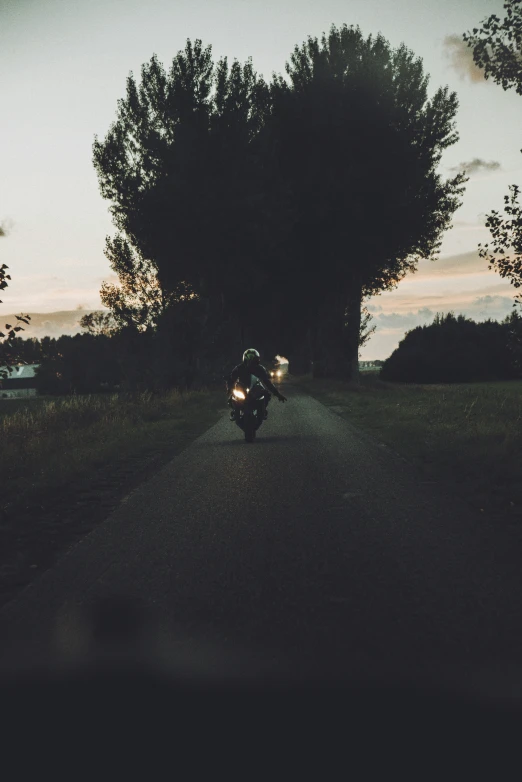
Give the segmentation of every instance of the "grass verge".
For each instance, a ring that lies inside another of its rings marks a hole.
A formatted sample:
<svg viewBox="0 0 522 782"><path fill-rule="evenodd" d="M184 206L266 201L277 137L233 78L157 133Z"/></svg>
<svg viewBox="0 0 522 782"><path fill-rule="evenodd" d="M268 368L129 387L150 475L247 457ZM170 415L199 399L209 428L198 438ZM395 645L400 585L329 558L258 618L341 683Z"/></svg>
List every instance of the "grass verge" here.
<svg viewBox="0 0 522 782"><path fill-rule="evenodd" d="M2 477L2 500L4 505L22 501L37 488L56 489L73 479L128 455L134 455L181 440L192 439L217 420L217 408L224 408L223 395L203 390L182 393L174 390L162 395L153 395L149 392L136 395L90 395L41 400L27 403L9 415L0 417L0 473Z"/></svg>
<svg viewBox="0 0 522 782"><path fill-rule="evenodd" d="M146 393L134 395L114 394L28 399L12 407L13 399L0 402L0 602L4 602L34 577L35 573L50 565L58 554L104 519L126 494L147 478L217 421L226 405L222 390L204 389L182 393L176 390L160 395Z"/></svg>
<svg viewBox="0 0 522 782"><path fill-rule="evenodd" d="M367 432L419 467L426 477L433 480L445 480L457 486L473 506L488 512L500 512L522 518L522 381L459 384L421 385L382 382L375 372L361 373L360 384L351 384L333 380L314 379L309 376L292 378L291 381L361 429Z"/></svg>

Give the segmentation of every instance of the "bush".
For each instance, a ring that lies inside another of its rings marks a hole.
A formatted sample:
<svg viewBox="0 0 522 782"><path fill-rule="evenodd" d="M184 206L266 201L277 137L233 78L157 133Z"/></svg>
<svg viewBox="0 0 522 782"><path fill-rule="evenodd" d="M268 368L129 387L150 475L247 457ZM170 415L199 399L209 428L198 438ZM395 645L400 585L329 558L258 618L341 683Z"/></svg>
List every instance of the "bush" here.
<svg viewBox="0 0 522 782"><path fill-rule="evenodd" d="M110 337L99 335L79 334L72 337L64 335L57 340L50 340L46 352L42 357L36 373L37 390L42 394L66 394L75 393L84 394L117 387L121 380L121 369L117 360L116 343L113 343Z"/></svg>
<svg viewBox="0 0 522 782"><path fill-rule="evenodd" d="M513 328L513 316L500 323L490 320L479 323L460 315L456 319L452 312L445 316L437 315L433 323L427 326L420 326L407 333L399 346L385 362L381 370L381 380L411 383L458 383L514 379L520 376L520 368L515 360L510 341Z"/></svg>

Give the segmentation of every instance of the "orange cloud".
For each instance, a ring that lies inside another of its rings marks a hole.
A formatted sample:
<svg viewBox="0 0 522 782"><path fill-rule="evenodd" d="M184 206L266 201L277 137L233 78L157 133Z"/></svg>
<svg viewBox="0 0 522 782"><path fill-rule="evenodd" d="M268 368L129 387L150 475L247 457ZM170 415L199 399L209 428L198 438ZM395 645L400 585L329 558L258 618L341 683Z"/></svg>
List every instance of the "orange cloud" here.
<svg viewBox="0 0 522 782"><path fill-rule="evenodd" d="M443 43L446 55L450 59L452 68L463 78L467 78L474 83L485 82L484 74L484 70L478 67L473 60L473 50L464 41L459 35L447 35Z"/></svg>
<svg viewBox="0 0 522 782"><path fill-rule="evenodd" d="M486 261L479 256L477 249L469 252L451 256L442 257L435 261L421 260L418 265L418 270L412 277L406 278L409 280L424 280L452 276L459 276L474 275L488 273L488 265ZM489 230L477 223L476 230L482 229L489 237Z"/></svg>

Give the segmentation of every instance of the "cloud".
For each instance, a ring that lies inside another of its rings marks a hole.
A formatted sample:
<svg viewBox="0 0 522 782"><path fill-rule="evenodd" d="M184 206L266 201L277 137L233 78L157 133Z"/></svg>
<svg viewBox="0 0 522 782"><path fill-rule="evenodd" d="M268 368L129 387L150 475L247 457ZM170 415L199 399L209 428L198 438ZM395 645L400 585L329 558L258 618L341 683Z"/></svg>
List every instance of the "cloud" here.
<svg viewBox="0 0 522 782"><path fill-rule="evenodd" d="M435 316L435 311L427 307L423 307L415 312L402 312L380 313L375 319L375 323L379 329L383 328L388 330L393 329L406 329L413 328L418 325L424 325L425 320L430 320Z"/></svg>
<svg viewBox="0 0 522 782"><path fill-rule="evenodd" d="M453 312L457 315L461 314L474 320L489 319L501 321L513 308L513 297L497 294L471 297L467 294L451 300L446 297L432 307L425 306L415 311L402 311L398 308L391 312L382 312L375 316L373 322L381 333L390 334L394 333L402 335L406 330L431 323L437 313L444 313Z"/></svg>
<svg viewBox="0 0 522 782"><path fill-rule="evenodd" d="M372 315L383 311L383 307L381 305L373 304L369 303L367 304L363 302L365 307L367 308L367 309Z"/></svg>
<svg viewBox="0 0 522 782"><path fill-rule="evenodd" d="M487 272L488 263L480 257L477 250L473 250L468 252L450 256L442 257L435 261L423 260L419 262L417 273L410 280L415 281L454 276L475 275Z"/></svg>
<svg viewBox="0 0 522 782"><path fill-rule="evenodd" d="M510 296L492 295L489 294L475 298L468 309L469 315L471 317L477 316L485 319L489 318L500 321L513 310L514 298Z"/></svg>
<svg viewBox="0 0 522 782"><path fill-rule="evenodd" d="M460 36L455 34L446 36L443 43L446 55L451 61L451 65L457 73L461 74L461 78L468 78L472 83L485 82L484 74L484 70L478 67L473 60L473 49L467 45Z"/></svg>
<svg viewBox="0 0 522 782"><path fill-rule="evenodd" d="M464 162L460 163L456 166L449 168L450 171L455 172L464 172L469 175L472 175L482 170L491 171L498 170L501 168L501 164L497 161L486 161L476 157L474 159L468 162Z"/></svg>
<svg viewBox="0 0 522 782"><path fill-rule="evenodd" d="M13 226L13 222L10 220L3 220L0 224L0 237L4 237L8 236Z"/></svg>
<svg viewBox="0 0 522 782"><path fill-rule="evenodd" d="M53 277L46 275L17 275L7 290L7 294L4 299L4 308L8 307L11 312L21 311L26 312L57 312L70 311L80 303L86 309L93 310L102 307L99 295L99 285L95 286L86 285L66 286L67 281L60 277Z"/></svg>
<svg viewBox="0 0 522 782"><path fill-rule="evenodd" d="M31 318L29 324L23 324L24 331L19 333L19 337L26 338L34 337L39 339L45 336L58 337L61 335L72 335L82 332L79 321L83 315L94 310L80 309L68 310L45 313L29 313ZM15 322L15 315L4 315L1 319L10 322ZM101 306L99 309L106 311Z"/></svg>
<svg viewBox="0 0 522 782"><path fill-rule="evenodd" d="M488 295L477 297L472 303L479 305L483 304L487 305L502 302L509 301L508 297L503 296L499 295L492 295L488 294Z"/></svg>
<svg viewBox="0 0 522 782"><path fill-rule="evenodd" d="M383 292L369 301L367 307L374 316L372 323L377 326L376 331L361 351L362 360L384 359L391 354L408 330L432 323L436 313L452 312L457 316L461 314L478 322L490 319L500 322L513 310L514 290L508 281L500 279L497 274L487 269L487 263L479 257L476 250L466 253L444 257L435 262L421 261L417 273L400 282L396 290Z"/></svg>

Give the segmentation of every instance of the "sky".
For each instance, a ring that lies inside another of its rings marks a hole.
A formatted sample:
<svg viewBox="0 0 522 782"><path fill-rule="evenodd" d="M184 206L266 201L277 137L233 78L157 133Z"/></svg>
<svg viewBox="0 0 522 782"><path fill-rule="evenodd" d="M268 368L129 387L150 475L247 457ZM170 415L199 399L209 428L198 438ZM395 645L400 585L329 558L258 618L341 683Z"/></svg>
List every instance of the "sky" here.
<svg viewBox="0 0 522 782"><path fill-rule="evenodd" d="M82 311L100 308L99 290L103 280L117 281L103 252L106 235L114 235L107 202L101 198L92 162L92 146L95 135L103 139L116 117L117 101L125 95L126 78L131 71L139 78L141 66L155 53L167 69L188 38L212 45L214 61L223 56L243 62L251 55L256 71L269 81L273 72L281 73L295 45L338 24L359 25L364 36L381 32L394 48L404 42L424 63L424 72L430 75L429 98L444 85L457 93L459 142L444 153L439 170L445 179L464 165L470 176L461 208L454 214L453 227L445 234L438 262L420 261L418 272L405 278L394 291L375 296L368 304L378 330L361 352L361 359L386 358L397 346L407 330L431 321L436 312L454 311L482 321L486 317L501 319L511 311L515 289L478 257L477 245L491 239L484 222L486 213L501 209L510 184L522 184L522 97L482 77L461 37L493 12L503 19L503 0L393 0L227 0L88 0L0 0L0 72L2 79L0 138L0 222L7 235L0 239L0 263L8 263L13 280L3 294L0 315L19 312L48 313L28 334L73 333Z"/></svg>

